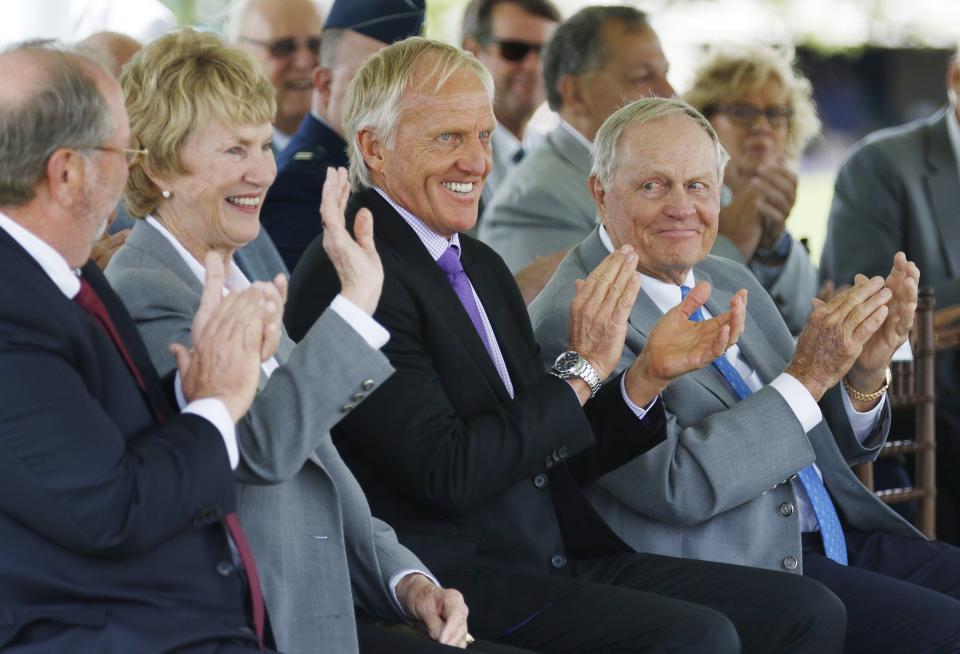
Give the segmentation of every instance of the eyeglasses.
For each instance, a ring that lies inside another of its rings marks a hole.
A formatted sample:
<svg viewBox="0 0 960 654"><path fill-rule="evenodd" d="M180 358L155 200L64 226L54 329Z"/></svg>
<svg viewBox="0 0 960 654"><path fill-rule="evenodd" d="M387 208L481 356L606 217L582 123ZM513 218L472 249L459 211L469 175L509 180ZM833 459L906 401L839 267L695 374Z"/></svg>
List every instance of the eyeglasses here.
<svg viewBox="0 0 960 654"><path fill-rule="evenodd" d="M280 59L288 57L294 54L297 50L301 46L307 49L312 55L317 56L319 53L321 42L321 36L310 36L301 38L295 37L286 37L277 39L270 41L265 41L244 36L240 36L239 40L257 45L267 49L270 55L274 58Z"/></svg>
<svg viewBox="0 0 960 654"><path fill-rule="evenodd" d="M789 123L794 113L791 108L783 106L773 106L762 108L743 102L722 104L709 107L705 113L709 114L716 113L725 113L731 120L742 125L749 126L761 115L765 116L770 125L779 127Z"/></svg>
<svg viewBox="0 0 960 654"><path fill-rule="evenodd" d="M515 62L523 60L529 53L532 49L539 55L546 44L523 42L525 41L511 40L490 39L490 42L498 45L501 57L505 60Z"/></svg>
<svg viewBox="0 0 960 654"><path fill-rule="evenodd" d="M117 148L102 146L98 146L91 149L102 151L120 153L124 156L128 169L137 161L139 157L148 155L149 149L123 148Z"/></svg>

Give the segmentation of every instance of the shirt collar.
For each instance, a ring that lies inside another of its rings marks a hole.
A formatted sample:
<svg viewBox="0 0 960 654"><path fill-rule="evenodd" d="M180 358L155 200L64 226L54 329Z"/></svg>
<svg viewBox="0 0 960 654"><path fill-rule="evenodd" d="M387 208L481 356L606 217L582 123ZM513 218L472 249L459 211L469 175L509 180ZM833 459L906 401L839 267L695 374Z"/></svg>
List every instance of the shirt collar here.
<svg viewBox="0 0 960 654"><path fill-rule="evenodd" d="M948 136L956 162L960 162L960 122L958 122L956 106L950 104L947 111L946 122Z"/></svg>
<svg viewBox="0 0 960 654"><path fill-rule="evenodd" d="M206 270L183 246L167 228L152 215L145 216L145 221L154 228L168 241L201 284L205 283ZM224 295L229 290L242 290L251 284L231 258L230 267L224 287Z"/></svg>
<svg viewBox="0 0 960 654"><path fill-rule="evenodd" d="M275 127L274 126L272 139L273 143L273 147L276 152L279 152L286 148L293 136L294 135L283 132Z"/></svg>
<svg viewBox="0 0 960 654"><path fill-rule="evenodd" d="M414 231L419 239L427 249L434 261L438 260L451 245L455 246L459 255L460 248L459 234L455 233L449 240L433 230L413 214L398 204L386 193L378 187L373 187L378 194L393 207L404 220Z"/></svg>
<svg viewBox="0 0 960 654"><path fill-rule="evenodd" d="M680 286L651 277L642 273L638 273L641 279L641 288L651 299L664 314L681 302ZM612 242L604 226L600 224L599 231L600 239L608 252L612 253L614 249ZM692 268L687 274L683 284L691 289L696 284Z"/></svg>
<svg viewBox="0 0 960 654"><path fill-rule="evenodd" d="M587 151L592 153L593 147L593 143L567 122L561 118L559 124L559 125L572 136L573 136L575 140L585 147Z"/></svg>
<svg viewBox="0 0 960 654"><path fill-rule="evenodd" d="M0 211L0 227L10 235L38 264L44 272L68 299L73 299L80 291L79 270L71 269L64 257L51 246L14 220Z"/></svg>
<svg viewBox="0 0 960 654"><path fill-rule="evenodd" d="M522 146L521 141L507 128L498 121L497 126L492 135L492 145L494 153L500 158L508 161L512 159L514 155Z"/></svg>

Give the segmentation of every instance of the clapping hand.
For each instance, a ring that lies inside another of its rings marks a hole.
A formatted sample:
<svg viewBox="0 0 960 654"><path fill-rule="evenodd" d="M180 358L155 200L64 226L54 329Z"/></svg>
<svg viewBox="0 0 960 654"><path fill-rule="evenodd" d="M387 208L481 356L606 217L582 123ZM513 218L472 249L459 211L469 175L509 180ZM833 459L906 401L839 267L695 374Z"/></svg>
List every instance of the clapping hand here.
<svg viewBox="0 0 960 654"><path fill-rule="evenodd" d="M350 193L348 174L346 168L328 168L322 192L320 211L323 223L323 247L335 268L341 283L341 294L371 316L375 310L382 290L384 275L381 261L375 248L373 236L373 218L369 210L363 208L357 212L354 225L355 240L346 228L345 209Z"/></svg>
<svg viewBox="0 0 960 654"><path fill-rule="evenodd" d="M222 400L233 420L239 420L252 403L259 379L261 362L273 356L280 338L282 313L286 295L286 278L281 274L272 282L258 282L243 290L222 295L226 274L222 256L216 253L208 253L205 263L207 273L200 304L191 329L192 350L176 342L169 348L176 358L184 395L190 401L200 398L213 397Z"/></svg>
<svg viewBox="0 0 960 654"><path fill-rule="evenodd" d="M865 345L886 322L890 310L887 306L894 294L882 277L867 278L859 274L853 286L836 294L826 303L818 299L813 300L814 310L799 337L794 355L786 371L802 383L817 401L848 372L864 351Z"/></svg>
<svg viewBox="0 0 960 654"><path fill-rule="evenodd" d="M918 292L920 272L917 266L906 258L904 252L899 252L895 255L891 272L884 281L884 287L891 292L892 296L887 305L888 312L880 328L864 343L862 351L848 374L848 381L856 389L868 393L880 387L883 383L886 369L894 353L907 339L913 323L918 300ZM861 275L857 275L858 280L867 279Z"/></svg>
<svg viewBox="0 0 960 654"><path fill-rule="evenodd" d="M699 282L679 304L661 317L651 331L645 346L627 372L625 386L628 395L634 403L640 406L646 406L674 379L684 374L704 367L723 354L731 346L737 342L743 331L746 319L747 291L743 288L731 298L729 311L705 321L691 321L690 317L710 298L711 288L707 282Z"/></svg>
<svg viewBox="0 0 960 654"><path fill-rule="evenodd" d="M569 329L570 349L576 351L589 361L601 380L610 375L618 362L623 350L629 316L640 288L640 279L636 269L638 258L631 245L625 245L606 257L589 275L587 280L576 280L577 291L571 304ZM581 379L566 380L576 389L582 404L590 397L590 389Z"/></svg>

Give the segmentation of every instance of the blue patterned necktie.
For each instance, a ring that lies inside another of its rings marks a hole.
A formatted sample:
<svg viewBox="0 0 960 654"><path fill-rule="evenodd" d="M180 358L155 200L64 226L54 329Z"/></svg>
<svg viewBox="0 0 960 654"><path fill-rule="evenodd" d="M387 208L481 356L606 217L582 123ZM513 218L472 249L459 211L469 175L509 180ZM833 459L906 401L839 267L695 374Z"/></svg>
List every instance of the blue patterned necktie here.
<svg viewBox="0 0 960 654"><path fill-rule="evenodd" d="M798 476L805 489L814 511L823 541L825 556L842 565L848 565L847 552L844 536L837 512L821 478L811 464L800 470ZM726 357L722 356L714 360L713 364L730 386L738 400L742 400L753 393L742 377ZM690 321L703 321L704 317L699 307L690 317ZM685 298L691 289L687 286L681 286L681 297Z"/></svg>

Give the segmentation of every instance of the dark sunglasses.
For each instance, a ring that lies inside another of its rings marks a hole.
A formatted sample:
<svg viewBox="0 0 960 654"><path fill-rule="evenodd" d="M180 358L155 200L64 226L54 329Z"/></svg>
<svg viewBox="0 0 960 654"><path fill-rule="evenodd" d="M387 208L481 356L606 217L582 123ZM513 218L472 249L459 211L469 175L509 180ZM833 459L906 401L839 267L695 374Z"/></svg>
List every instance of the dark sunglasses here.
<svg viewBox="0 0 960 654"><path fill-rule="evenodd" d="M278 59L289 57L295 53L300 45L304 47L314 56L318 56L321 43L321 36L310 36L302 38L292 37L286 37L268 41L259 40L249 37L242 36L239 40L257 45L266 48L271 56Z"/></svg>
<svg viewBox="0 0 960 654"><path fill-rule="evenodd" d="M506 60L515 62L523 60L532 50L539 54L546 44L530 43L522 41L491 39L490 42L498 45L501 57Z"/></svg>
<svg viewBox="0 0 960 654"><path fill-rule="evenodd" d="M763 108L744 102L735 102L737 103L721 104L712 106L707 109L706 114L719 113L724 113L732 120L737 123L748 126L753 124L760 115L764 115L771 126L780 126L788 124L794 113L792 109L782 106L774 106Z"/></svg>

